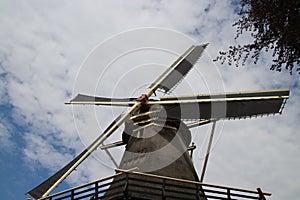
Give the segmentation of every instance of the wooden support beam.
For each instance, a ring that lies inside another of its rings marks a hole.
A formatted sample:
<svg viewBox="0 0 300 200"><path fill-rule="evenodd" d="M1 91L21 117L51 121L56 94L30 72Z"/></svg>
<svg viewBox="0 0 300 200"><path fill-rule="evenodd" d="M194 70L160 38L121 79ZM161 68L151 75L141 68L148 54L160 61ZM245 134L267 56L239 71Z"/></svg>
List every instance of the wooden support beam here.
<svg viewBox="0 0 300 200"><path fill-rule="evenodd" d="M210 153L211 146L213 139L213 137L215 129L216 124L216 120L214 121L213 122L212 128L210 136L207 150L204 162L201 176L200 181L201 182L203 182L204 177L208 161Z"/></svg>

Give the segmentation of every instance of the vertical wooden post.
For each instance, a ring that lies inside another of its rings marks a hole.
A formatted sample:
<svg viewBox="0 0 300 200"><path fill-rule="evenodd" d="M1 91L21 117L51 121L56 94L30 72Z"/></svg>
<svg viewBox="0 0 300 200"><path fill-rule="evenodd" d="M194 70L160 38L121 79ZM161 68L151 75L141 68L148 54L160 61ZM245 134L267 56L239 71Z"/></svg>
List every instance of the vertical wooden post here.
<svg viewBox="0 0 300 200"><path fill-rule="evenodd" d="M231 200L229 199L231 199L230 190L228 187L227 192L227 199Z"/></svg>
<svg viewBox="0 0 300 200"><path fill-rule="evenodd" d="M163 177L162 181L163 179L162 186L162 200L165 200L166 199L165 194L165 180Z"/></svg>
<svg viewBox="0 0 300 200"><path fill-rule="evenodd" d="M129 182L128 178L129 180L128 173L125 172L126 176L125 180L124 193L123 191L126 200L128 199L128 183L129 185L128 181Z"/></svg>
<svg viewBox="0 0 300 200"><path fill-rule="evenodd" d="M266 200L266 199L261 189L262 188L257 188L258 193L259 195L259 199L262 200Z"/></svg>
<svg viewBox="0 0 300 200"><path fill-rule="evenodd" d="M95 194L94 195L95 199L98 199L99 195L98 196L99 188L99 182L96 182L95 185Z"/></svg>
<svg viewBox="0 0 300 200"><path fill-rule="evenodd" d="M74 189L72 189L71 192L71 200L74 200Z"/></svg>
<svg viewBox="0 0 300 200"><path fill-rule="evenodd" d="M200 200L199 195L199 186L200 185L196 184L196 200Z"/></svg>

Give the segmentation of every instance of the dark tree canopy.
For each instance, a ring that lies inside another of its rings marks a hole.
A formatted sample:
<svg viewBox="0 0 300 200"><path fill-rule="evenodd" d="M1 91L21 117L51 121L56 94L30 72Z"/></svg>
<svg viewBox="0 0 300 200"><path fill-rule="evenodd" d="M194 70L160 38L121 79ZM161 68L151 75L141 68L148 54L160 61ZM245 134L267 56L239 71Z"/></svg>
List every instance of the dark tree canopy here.
<svg viewBox="0 0 300 200"><path fill-rule="evenodd" d="M253 41L243 45L229 46L229 50L225 51L220 51L218 57L213 61L219 61L223 64L226 60L229 65L233 64L238 67L240 64L245 65L247 59L252 59L256 65L260 57L260 52L263 50L272 52L273 59L270 68L272 70L281 71L284 66L291 74L295 69L300 75L300 0L241 0L241 9L238 14L240 17L238 21L233 24L233 26L237 27L237 33L235 39L239 38L244 32L250 32Z"/></svg>

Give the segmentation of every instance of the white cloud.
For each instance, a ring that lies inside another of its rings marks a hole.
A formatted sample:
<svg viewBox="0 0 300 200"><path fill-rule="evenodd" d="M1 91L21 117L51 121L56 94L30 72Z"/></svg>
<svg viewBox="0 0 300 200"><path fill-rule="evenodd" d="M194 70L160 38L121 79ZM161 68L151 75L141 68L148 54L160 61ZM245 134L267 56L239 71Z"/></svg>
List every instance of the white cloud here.
<svg viewBox="0 0 300 200"><path fill-rule="evenodd" d="M38 163L38 167L43 167L55 171L74 156L74 151L77 155L84 147L77 135L72 116L72 108L64 105L64 102L69 100L79 67L91 49L101 42L115 34L135 28L142 27L157 27L171 29L191 35L199 43L210 42L207 49L208 55L216 56L218 51L224 49L234 41L235 30L231 25L236 18L230 1L132 1L128 2L116 1L95 1L89 0L84 2L80 1L24 1L16 3L12 1L1 1L0 6L0 51L1 73L6 73L5 78L1 78L1 88L0 93L1 103L9 103L14 106L12 115L15 121L27 127L28 131L24 135L26 146L24 150L25 159L30 163ZM263 183L263 188L270 189L274 194L272 199L292 199L298 196L297 189L299 177L298 169L300 161L297 157L299 150L297 131L299 127L299 92L295 88L282 116L253 120L229 122L225 124L222 134L212 154L207 173L206 180L210 182L255 188ZM283 87L289 87L293 84L299 84L297 78L271 72L263 67L268 65L268 54L266 59L260 62L258 66L248 63L246 68L236 68L216 65L220 72L226 91L265 89ZM73 184L80 180L84 182L108 175L109 169L94 159L89 159L67 180ZM90 126L90 119L86 119L86 138L83 143L88 143L100 133L99 127ZM112 109L97 108L96 114L102 119L101 128L106 126L113 117L101 118L102 113L110 113ZM5 128L5 124L1 124L1 139L8 144L12 144L10 132ZM188 74L189 84L199 84L195 76ZM91 111L94 116L94 108L77 108L84 112ZM213 82L219 78L211 76L202 78ZM288 186L285 191L276 181L281 181ZM198 94L208 89L203 86L199 86ZM206 64L209 57L205 54L201 63ZM102 91L109 91L113 86L106 85ZM201 72L206 67L198 66L197 70ZM217 92L221 87L210 86ZM97 152L100 156L106 156L102 153ZM104 163L110 163L109 159L104 161ZM199 172L201 167L197 165ZM179 86L178 90L183 91Z"/></svg>

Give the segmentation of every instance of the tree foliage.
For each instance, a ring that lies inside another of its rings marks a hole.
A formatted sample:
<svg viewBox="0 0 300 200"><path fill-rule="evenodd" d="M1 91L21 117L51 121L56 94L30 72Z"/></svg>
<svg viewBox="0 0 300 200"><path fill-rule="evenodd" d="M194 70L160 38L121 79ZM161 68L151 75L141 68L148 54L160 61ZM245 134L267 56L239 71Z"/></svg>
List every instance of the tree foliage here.
<svg viewBox="0 0 300 200"><path fill-rule="evenodd" d="M238 67L240 64L244 65L248 59L253 60L256 65L260 57L261 51L272 52L273 59L270 68L272 70L281 71L284 66L291 74L295 70L300 74L300 14L300 0L241 0L241 9L238 14L240 17L238 21L233 24L237 29L235 40L248 31L253 39L249 44L230 46L227 51L220 51L218 57L213 61L219 61L223 64L226 60L229 65L233 64Z"/></svg>

